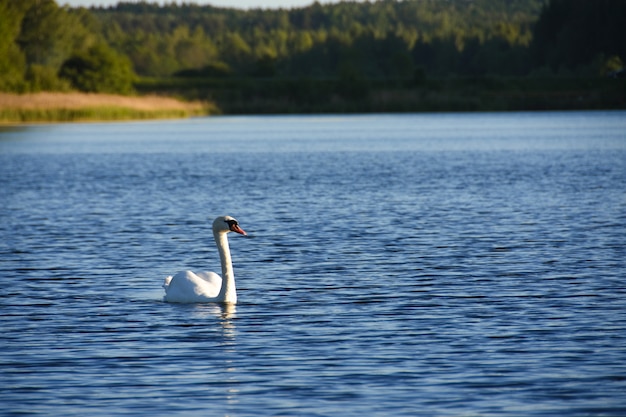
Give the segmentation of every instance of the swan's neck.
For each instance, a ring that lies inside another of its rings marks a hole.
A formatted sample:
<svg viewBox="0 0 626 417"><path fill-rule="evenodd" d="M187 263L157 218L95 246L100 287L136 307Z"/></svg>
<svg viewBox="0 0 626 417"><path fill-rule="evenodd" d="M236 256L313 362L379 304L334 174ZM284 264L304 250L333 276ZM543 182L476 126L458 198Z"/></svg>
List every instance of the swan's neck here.
<svg viewBox="0 0 626 417"><path fill-rule="evenodd" d="M222 282L220 292L218 296L219 300L226 303L236 303L237 299L235 280L232 264L231 255L228 242L227 233L214 232L214 236L218 249L220 257L222 273Z"/></svg>

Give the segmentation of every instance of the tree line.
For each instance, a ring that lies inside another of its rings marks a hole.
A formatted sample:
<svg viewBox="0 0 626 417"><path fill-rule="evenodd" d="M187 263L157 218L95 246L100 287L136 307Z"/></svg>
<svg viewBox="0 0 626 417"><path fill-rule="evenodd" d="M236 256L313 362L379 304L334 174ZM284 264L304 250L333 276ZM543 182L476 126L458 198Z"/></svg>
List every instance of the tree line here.
<svg viewBox="0 0 626 417"><path fill-rule="evenodd" d="M84 91L130 93L138 77L197 77L217 79L240 78L296 78L366 80L412 80L417 83L426 78L506 76L596 76L619 69L626 56L626 2L619 0L394 0L329 4L314 3L304 8L242 10L185 3L158 4L121 2L112 7L74 8L59 5L55 0L0 0L0 91L27 91L76 89Z"/></svg>

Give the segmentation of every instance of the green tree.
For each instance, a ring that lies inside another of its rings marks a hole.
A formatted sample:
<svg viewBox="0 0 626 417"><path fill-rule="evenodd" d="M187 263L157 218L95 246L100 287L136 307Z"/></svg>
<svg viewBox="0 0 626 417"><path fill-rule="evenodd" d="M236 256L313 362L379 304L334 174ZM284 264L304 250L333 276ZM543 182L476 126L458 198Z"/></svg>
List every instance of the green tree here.
<svg viewBox="0 0 626 417"><path fill-rule="evenodd" d="M0 0L0 90L5 91L13 91L22 89L24 86L24 80L23 75L25 68L25 57L19 47L15 42L20 30L20 23L22 19L24 11L22 8L24 3L17 2L10 0Z"/></svg>
<svg viewBox="0 0 626 417"><path fill-rule="evenodd" d="M29 65L40 65L58 68L73 51L82 47L89 39L88 34L77 17L68 13L64 8L60 8L53 0L34 0L31 6L26 12L21 23L21 29L16 41L23 52Z"/></svg>
<svg viewBox="0 0 626 417"><path fill-rule="evenodd" d="M603 56L611 56L626 57L626 24L626 3L622 0L599 0L591 2L586 0L550 0L543 8L534 30L534 37L531 47L535 61L537 67L548 66L555 72L564 69L569 71L588 66L595 61L601 62Z"/></svg>
<svg viewBox="0 0 626 417"><path fill-rule="evenodd" d="M130 61L125 57L117 53L105 44L96 44L85 52L76 54L67 60L61 67L59 74L62 78L69 80L73 87L86 92L114 93L127 94L133 92L133 83L135 76Z"/></svg>
<svg viewBox="0 0 626 417"><path fill-rule="evenodd" d="M476 50L465 52L466 46L482 48L489 40L499 47L490 47L478 62L507 61L507 65L493 66L508 71L521 59L519 45L528 48L531 34L530 29L540 12L544 0L404 0L379 0L370 2L341 2L333 4L314 3L304 8L273 10L269 9L241 10L198 5L184 2L164 4L144 2L136 3L122 2L111 8L95 8L90 10L102 23L103 35L110 45L130 58L136 71L143 75L165 75L184 70L194 70L217 63L223 63L236 74L270 73L273 66L277 74L294 77L306 76L335 77L341 72L339 67L348 59L364 77L411 77L413 62L438 75L453 74L466 74ZM428 56L419 57L415 50L428 50ZM429 64L418 58L428 58Z"/></svg>
<svg viewBox="0 0 626 417"><path fill-rule="evenodd" d="M226 35L222 42L220 54L225 58L225 61L235 68L241 70L250 65L252 58L252 49L239 32L234 32Z"/></svg>

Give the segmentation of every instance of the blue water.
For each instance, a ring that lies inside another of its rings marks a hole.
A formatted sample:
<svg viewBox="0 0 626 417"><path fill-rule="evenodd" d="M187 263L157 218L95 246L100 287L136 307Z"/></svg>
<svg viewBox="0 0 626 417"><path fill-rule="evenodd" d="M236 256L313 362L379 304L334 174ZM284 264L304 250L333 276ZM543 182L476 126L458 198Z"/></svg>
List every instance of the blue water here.
<svg viewBox="0 0 626 417"><path fill-rule="evenodd" d="M135 123L45 125L0 129L0 415L117 416L622 416L626 415L626 112L619 112L330 116L226 117ZM163 303L162 278L180 270L221 270L209 226L213 218L224 213L236 217L250 237L230 236L239 300L235 308L212 304L182 305Z"/></svg>

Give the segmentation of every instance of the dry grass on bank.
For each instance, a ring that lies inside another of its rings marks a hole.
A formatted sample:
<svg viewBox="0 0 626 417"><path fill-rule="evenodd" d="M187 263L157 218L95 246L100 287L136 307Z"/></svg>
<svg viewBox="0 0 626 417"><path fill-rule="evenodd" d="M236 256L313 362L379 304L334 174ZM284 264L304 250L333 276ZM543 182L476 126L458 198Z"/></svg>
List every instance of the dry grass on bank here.
<svg viewBox="0 0 626 417"><path fill-rule="evenodd" d="M219 112L217 108L213 103L193 102L185 102L170 97L152 96L135 97L104 94L42 92L31 94L22 94L0 93L0 123L59 122L82 121L113 120L151 119L162 118L180 118L210 114Z"/></svg>

